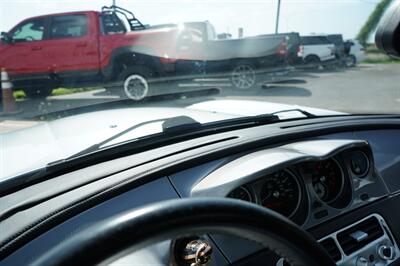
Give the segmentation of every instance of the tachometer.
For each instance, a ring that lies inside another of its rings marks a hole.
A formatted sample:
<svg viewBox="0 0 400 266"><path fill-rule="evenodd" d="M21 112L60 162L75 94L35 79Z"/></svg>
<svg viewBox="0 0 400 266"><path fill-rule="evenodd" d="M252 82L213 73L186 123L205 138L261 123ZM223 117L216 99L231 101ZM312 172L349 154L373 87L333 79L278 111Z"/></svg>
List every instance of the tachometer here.
<svg viewBox="0 0 400 266"><path fill-rule="evenodd" d="M260 196L260 201L261 205L265 207L273 210L287 217L289 217L294 214L298 207L300 202L300 187L298 182L295 176L291 172L287 170L283 170L271 175L265 177L264 182L261 189Z"/></svg>
<svg viewBox="0 0 400 266"><path fill-rule="evenodd" d="M343 187L344 183L344 178L341 166L339 164L336 160L332 159L327 160L315 163L312 176L312 185L316 194L318 198L327 203L334 201L339 197Z"/></svg>
<svg viewBox="0 0 400 266"><path fill-rule="evenodd" d="M253 202L253 198L252 194L248 188L244 186L243 186L236 188L236 189L229 193L227 197L241 200L251 202Z"/></svg>

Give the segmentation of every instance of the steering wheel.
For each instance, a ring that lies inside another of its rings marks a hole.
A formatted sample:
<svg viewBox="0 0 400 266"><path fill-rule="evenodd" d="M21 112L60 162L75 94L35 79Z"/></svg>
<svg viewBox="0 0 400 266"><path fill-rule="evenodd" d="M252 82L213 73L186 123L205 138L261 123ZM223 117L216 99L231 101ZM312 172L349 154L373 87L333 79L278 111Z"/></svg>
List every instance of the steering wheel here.
<svg viewBox="0 0 400 266"><path fill-rule="evenodd" d="M311 266L323 265L328 266L335 264L326 251L307 233L291 221L275 212L257 205L242 201L232 199L210 198L199 198L197 199L176 199L153 204L108 218L90 225L85 229L75 232L35 260L32 265L96 265L100 263L108 263L141 248L169 239L196 234L215 233L232 235L256 242L281 256L292 266L306 265Z"/></svg>

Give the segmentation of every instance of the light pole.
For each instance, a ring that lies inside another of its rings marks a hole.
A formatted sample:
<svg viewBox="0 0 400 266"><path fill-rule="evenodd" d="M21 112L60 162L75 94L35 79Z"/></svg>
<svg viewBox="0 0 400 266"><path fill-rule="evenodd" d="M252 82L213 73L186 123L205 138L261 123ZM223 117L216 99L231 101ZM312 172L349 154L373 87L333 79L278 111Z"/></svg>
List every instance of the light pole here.
<svg viewBox="0 0 400 266"><path fill-rule="evenodd" d="M281 0L278 0L277 14L276 19L276 23L275 34L278 34L279 23L280 11Z"/></svg>

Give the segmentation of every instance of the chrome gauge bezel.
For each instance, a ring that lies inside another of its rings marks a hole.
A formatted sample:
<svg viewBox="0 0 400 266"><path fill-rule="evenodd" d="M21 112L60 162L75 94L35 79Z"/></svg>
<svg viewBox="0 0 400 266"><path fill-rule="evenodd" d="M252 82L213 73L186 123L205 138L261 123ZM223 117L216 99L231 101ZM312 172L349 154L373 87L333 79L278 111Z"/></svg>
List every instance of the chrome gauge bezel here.
<svg viewBox="0 0 400 266"><path fill-rule="evenodd" d="M336 208L331 205L335 202L342 196L345 184L345 174L344 170L342 166L336 158L333 157L326 160L331 160L336 164L340 171L341 182L341 186L339 191L332 200L328 201L325 201L320 198L316 192L314 186L311 181L311 186L314 194L317 199L332 207L332 208ZM319 163L323 162L324 161L319 161Z"/></svg>
<svg viewBox="0 0 400 266"><path fill-rule="evenodd" d="M256 204L262 206L260 196L262 188L266 182L266 178L275 174L279 172L285 172L295 180L296 186L298 191L297 204L293 211L288 216L284 216L290 219L291 218L296 214L300 206L303 195L303 191L299 182L297 175L292 171L288 169L285 169L269 174L261 178L259 181L252 184L253 186L256 184L261 184L256 194Z"/></svg>
<svg viewBox="0 0 400 266"><path fill-rule="evenodd" d="M355 177L360 178L364 178L369 173L370 169L370 159L369 157L364 151L360 150L356 150L351 153L349 159L350 157L350 163L349 167L351 172ZM365 171L361 174L356 174L353 170L353 162L352 157L353 153L357 153L361 153L366 160L367 164L367 167Z"/></svg>
<svg viewBox="0 0 400 266"><path fill-rule="evenodd" d="M253 190L250 185L243 185L236 188L230 192L227 196L227 197L231 198L241 200L241 199L230 197L228 195L235 191L240 189L244 190L249 197L250 199L251 200L246 202L256 203L256 196Z"/></svg>

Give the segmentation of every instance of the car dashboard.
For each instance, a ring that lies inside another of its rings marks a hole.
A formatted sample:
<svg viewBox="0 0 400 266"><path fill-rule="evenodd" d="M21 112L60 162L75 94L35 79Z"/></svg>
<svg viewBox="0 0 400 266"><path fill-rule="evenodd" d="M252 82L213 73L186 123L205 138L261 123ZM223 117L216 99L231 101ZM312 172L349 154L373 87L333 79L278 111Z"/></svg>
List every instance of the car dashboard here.
<svg viewBox="0 0 400 266"><path fill-rule="evenodd" d="M247 201L275 211L291 220L306 230L339 216L353 211L363 206L387 196L389 191L375 166L373 153L368 142L364 140L326 139L318 139L297 142L266 149L262 149L243 154L231 159L199 180L194 180L188 197L224 197ZM400 257L400 252L392 234L383 218L376 213L366 217L360 221L319 240L320 244L325 247L338 265L358 265L359 261L364 259L373 265L388 265ZM226 243L236 243L241 240L214 236L214 240L222 246ZM236 257L239 252L235 249L226 251ZM383 250L388 252L387 256L382 255ZM242 244L248 246L252 244Z"/></svg>
<svg viewBox="0 0 400 266"><path fill-rule="evenodd" d="M182 168L158 176L151 181L129 189L59 222L34 237L0 261L0 265L26 265L39 253L58 243L58 239L68 236L72 232L93 222L154 202L177 198L230 198L250 202L272 210L286 217L311 234L327 251L337 265L397 265L400 261L400 216L396 211L400 201L400 182L398 175L400 169L398 129L345 132L300 139L276 145L262 146L236 152L222 157L209 159L199 164L190 164ZM255 243L232 236L210 234L196 236L208 242L214 248L210 265L286 265L283 259ZM0 242L0 252L11 250L14 246L18 228L22 228L23 238L34 226L34 216L39 221L57 206L64 206L66 199L83 195L103 182L104 186L121 178L125 174L121 172L98 181L90 183L41 203L31 209L17 213L0 222L5 233ZM135 252L114 262L113 265L134 263L138 264L177 265L172 262L182 253L180 239L171 239ZM126 177L133 176L127 172ZM203 147L205 151L211 147ZM67 174L65 178L71 180Z"/></svg>
<svg viewBox="0 0 400 266"><path fill-rule="evenodd" d="M375 170L371 151L366 141L340 140L315 140L294 143L270 149L261 150L244 155L226 164L208 175L193 187L190 196L195 197L226 197L235 198L251 202L273 210L292 220L305 228L309 228L325 220L329 219L386 195L388 191L384 183Z"/></svg>

